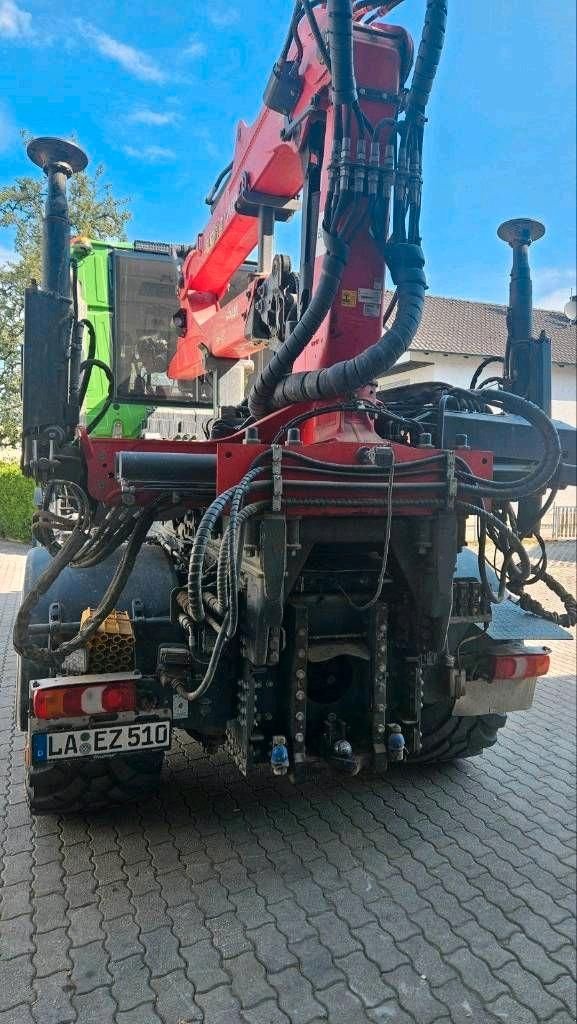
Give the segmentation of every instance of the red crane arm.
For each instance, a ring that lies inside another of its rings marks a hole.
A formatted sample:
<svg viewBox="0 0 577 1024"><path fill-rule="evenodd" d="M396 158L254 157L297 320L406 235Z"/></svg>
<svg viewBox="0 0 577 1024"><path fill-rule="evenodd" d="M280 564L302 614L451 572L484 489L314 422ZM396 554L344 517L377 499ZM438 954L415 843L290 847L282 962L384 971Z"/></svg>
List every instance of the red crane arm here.
<svg viewBox="0 0 577 1024"><path fill-rule="evenodd" d="M259 234L259 207L274 207L282 216L282 206L295 198L303 187L306 171L306 150L313 126L321 124L325 136L320 159L322 165L320 205L326 195L328 167L333 144L333 109L329 97L330 74L323 62L308 22L303 20L298 30L302 54L299 61L295 42L288 51L288 60L297 62L300 94L289 119L265 105L252 126L240 121L237 129L235 149L230 175L215 202L210 220L184 261L180 294L183 333L168 373L175 379L191 379L205 372L204 354L230 359L245 358L264 346L262 341L247 336L246 324L255 289L264 275L255 279L248 289L228 305L220 306L233 275L257 245ZM323 337L313 339L307 359L313 358L315 365L327 365L327 339L338 337L336 358L343 358L343 332L347 330L347 356L363 349L378 337L381 287L384 275L383 257L369 236L368 226L357 234L343 283L339 306L323 327ZM379 24L370 27L355 25L355 59L358 70L362 109L373 123L394 115L400 87L408 72L412 58L412 43L404 29ZM312 250L315 255L315 279L322 256L322 243L312 239ZM325 7L316 8L319 28L324 33L327 20ZM384 147L389 129L385 128L381 139ZM303 219L303 231L312 229ZM352 128L353 145L357 142Z"/></svg>

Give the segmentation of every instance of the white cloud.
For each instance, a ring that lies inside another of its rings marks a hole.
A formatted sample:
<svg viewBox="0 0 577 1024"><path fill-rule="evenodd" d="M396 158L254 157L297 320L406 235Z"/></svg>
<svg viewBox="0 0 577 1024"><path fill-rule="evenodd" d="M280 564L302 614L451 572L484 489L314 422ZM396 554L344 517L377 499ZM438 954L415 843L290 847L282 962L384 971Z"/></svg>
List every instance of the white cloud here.
<svg viewBox="0 0 577 1024"><path fill-rule="evenodd" d="M199 40L193 39L185 49L183 52L184 56L195 58L201 57L206 54L207 50L206 44Z"/></svg>
<svg viewBox="0 0 577 1024"><path fill-rule="evenodd" d="M159 112L148 109L139 109L128 115L126 119L129 123L136 124L141 124L153 126L164 126L174 124L179 120L179 116L176 112L170 111Z"/></svg>
<svg viewBox="0 0 577 1024"><path fill-rule="evenodd" d="M122 148L126 155L140 160L149 163L169 162L175 159L176 155L174 151L168 148L154 145L139 148L131 146L126 146Z"/></svg>
<svg viewBox="0 0 577 1024"><path fill-rule="evenodd" d="M32 15L27 11L18 7L14 0L0 0L0 36L11 39L18 39L24 37L32 36Z"/></svg>
<svg viewBox="0 0 577 1024"><path fill-rule="evenodd" d="M101 55L114 61L135 77L160 84L166 81L167 76L147 54L108 35L89 23L76 18L76 26L81 33Z"/></svg>
<svg viewBox="0 0 577 1024"><path fill-rule="evenodd" d="M576 289L577 271L573 268L542 268L534 271L532 275L533 279L533 299L535 307L545 309L563 311L565 305L568 301L571 293L575 293Z"/></svg>
<svg viewBox="0 0 577 1024"><path fill-rule="evenodd" d="M228 27L239 21L240 17L239 11L235 9L216 10L209 8L207 15L209 22L214 26L218 28Z"/></svg>

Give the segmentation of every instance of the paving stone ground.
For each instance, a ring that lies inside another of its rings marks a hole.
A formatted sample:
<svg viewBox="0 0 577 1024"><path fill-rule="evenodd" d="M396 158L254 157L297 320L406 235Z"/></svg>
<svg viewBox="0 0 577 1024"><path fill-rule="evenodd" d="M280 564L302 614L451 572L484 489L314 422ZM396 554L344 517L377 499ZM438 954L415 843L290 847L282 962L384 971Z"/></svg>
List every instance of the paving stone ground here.
<svg viewBox="0 0 577 1024"><path fill-rule="evenodd" d="M0 1024L187 1024L198 1021L207 1024L411 1024L483 1024L487 1022L570 1024L575 1020L575 657L572 643L556 644L551 674L539 684L534 709L511 716L498 745L482 757L439 768L398 772L383 780L367 775L344 781L328 779L296 789L264 772L248 783L222 758L204 761L194 743L180 743L169 756L160 794L132 808L84 818L30 817L25 798L22 735L15 731L13 714L15 661L9 641L22 578L24 549L4 542L0 548L0 758L3 919L0 952ZM554 569L572 589L575 572L574 544L551 545Z"/></svg>

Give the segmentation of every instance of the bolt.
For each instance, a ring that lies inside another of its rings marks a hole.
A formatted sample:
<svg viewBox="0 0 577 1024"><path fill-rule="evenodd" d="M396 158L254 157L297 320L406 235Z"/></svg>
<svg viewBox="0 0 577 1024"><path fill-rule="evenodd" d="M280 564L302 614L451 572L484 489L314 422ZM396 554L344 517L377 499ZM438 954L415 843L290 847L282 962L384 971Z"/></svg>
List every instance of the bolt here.
<svg viewBox="0 0 577 1024"><path fill-rule="evenodd" d="M298 655L299 659L304 659L306 655L306 649L302 648L301 647L298 651Z"/></svg>
<svg viewBox="0 0 577 1024"><path fill-rule="evenodd" d="M295 741L298 743L302 743L304 740L304 734L301 732L297 732L295 736Z"/></svg>
<svg viewBox="0 0 577 1024"><path fill-rule="evenodd" d="M300 711L296 713L295 717L296 721L300 723L304 721L305 717L304 712Z"/></svg>
<svg viewBox="0 0 577 1024"><path fill-rule="evenodd" d="M376 710L380 713L384 713L385 709L385 706L382 704L378 704Z"/></svg>
<svg viewBox="0 0 577 1024"><path fill-rule="evenodd" d="M382 735L385 731L385 726L381 724L379 724L376 728L376 730L377 734Z"/></svg>
<svg viewBox="0 0 577 1024"><path fill-rule="evenodd" d="M305 670L303 669L298 669L296 672L296 678L300 680L304 679L306 675Z"/></svg>
<svg viewBox="0 0 577 1024"><path fill-rule="evenodd" d="M298 636L305 637L307 632L306 629L302 628L299 628L298 632Z"/></svg>

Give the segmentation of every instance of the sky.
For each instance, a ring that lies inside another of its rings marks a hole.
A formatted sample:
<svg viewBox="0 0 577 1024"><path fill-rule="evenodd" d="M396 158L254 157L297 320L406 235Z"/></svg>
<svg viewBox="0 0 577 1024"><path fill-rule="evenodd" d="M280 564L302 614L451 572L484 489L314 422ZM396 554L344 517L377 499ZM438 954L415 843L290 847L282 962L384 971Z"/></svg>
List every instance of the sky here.
<svg viewBox="0 0 577 1024"><path fill-rule="evenodd" d="M48 3L41 0L0 0L0 185L35 170L27 160L19 134L21 128L38 135L75 136L88 153L93 166L102 162L115 195L129 197L134 218L128 228L130 237L182 242L193 240L206 223L208 210L202 201L219 171L232 157L235 124L241 119L251 123L260 108L264 86L284 39L292 5L284 0L252 0L179 4L141 0ZM548 233L532 249L535 305L562 309L575 285L575 34L575 3L561 0L450 0L447 41L428 112L425 147L423 238L431 293L506 303L511 250L495 237L498 224L509 217L528 216L544 221ZM418 39L425 5L424 0L405 0L392 16ZM298 253L298 224L292 223L278 240L277 250ZM0 232L0 260L10 255L11 235Z"/></svg>

